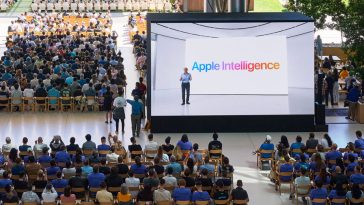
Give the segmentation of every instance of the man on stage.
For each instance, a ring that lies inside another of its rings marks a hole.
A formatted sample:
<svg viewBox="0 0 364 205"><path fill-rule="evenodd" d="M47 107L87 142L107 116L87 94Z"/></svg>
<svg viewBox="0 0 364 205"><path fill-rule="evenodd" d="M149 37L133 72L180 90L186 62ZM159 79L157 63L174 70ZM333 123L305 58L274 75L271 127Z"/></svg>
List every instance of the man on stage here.
<svg viewBox="0 0 364 205"><path fill-rule="evenodd" d="M188 69L186 66L184 69L184 73L182 74L180 78L182 91L182 104L180 105L185 105L185 101L187 104L191 104L189 103L190 89L190 82L192 79L192 77L190 73L188 73ZM186 102L185 99L185 92L187 92L186 95Z"/></svg>

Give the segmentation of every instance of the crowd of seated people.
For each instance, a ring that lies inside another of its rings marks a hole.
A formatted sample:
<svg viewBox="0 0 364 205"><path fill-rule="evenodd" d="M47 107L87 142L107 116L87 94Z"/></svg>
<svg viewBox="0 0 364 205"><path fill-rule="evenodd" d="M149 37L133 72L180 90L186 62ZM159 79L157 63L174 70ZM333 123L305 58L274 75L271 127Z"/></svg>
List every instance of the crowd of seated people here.
<svg viewBox="0 0 364 205"><path fill-rule="evenodd" d="M22 14L17 22L18 26L14 26L15 30L20 24L29 26L28 32L22 33L25 35L16 34L10 35L6 50L0 61L0 108L6 108L11 105L18 110L26 110L35 109L34 104L42 104L42 109L56 109L59 104L69 104L71 102L77 105L80 110L92 109L95 107L102 109L103 107L105 95L112 95L112 99L123 94L126 83L126 77L124 73L123 59L120 51L117 52L116 42L114 37L109 34L104 33L85 35L82 33L73 33L65 28L65 30L48 33L44 32L40 35L35 35L34 32L29 32L33 26L38 25L43 28L48 27L47 31L56 22L57 28L63 24L62 16L55 17L48 15L43 16L36 14L28 21L28 14ZM90 25L99 25L98 17L88 18ZM34 97L41 98L46 98L49 100L34 100ZM60 98L68 98L65 100L60 100Z"/></svg>
<svg viewBox="0 0 364 205"><path fill-rule="evenodd" d="M271 167L269 176L272 182L275 183L276 189L281 192L281 185L290 184L290 199L295 197L297 201L300 196L305 204L307 203L306 197L310 199L313 205L326 205L326 203L345 205L347 200L351 204L364 204L364 198L363 192L364 182L364 169L362 169L362 160L364 156L364 141L361 130L355 132L357 139L353 142L349 142L346 147L340 148L332 140L328 134L324 134L321 139L316 139L314 133L310 133L309 137L305 144L301 136L296 136L296 141L290 145L286 136L281 136L280 142L275 146L271 142L271 136L267 135L265 142L260 147L257 151L259 161L264 164L270 162Z"/></svg>
<svg viewBox="0 0 364 205"><path fill-rule="evenodd" d="M55 136L49 144L45 144L40 136L32 148L28 143L28 139L24 136L23 144L19 146L12 144L11 138L6 138L0 156L0 196L3 203L31 203L50 202L73 203L77 200L87 200L105 203L131 204L135 202L160 203L168 201L172 203L173 201L210 202L214 201L227 204L231 201L235 204L248 204L249 200L247 192L243 188L242 180L237 181L236 188L232 189L232 176L234 169L227 157L222 154L222 145L215 132L207 150L198 150L198 144L192 144L188 139L187 135L183 135L175 146L170 143L170 137L166 137L165 144L161 145L153 140L154 135L150 134L144 148L136 142L134 136L130 139L132 143L126 150L116 136L109 138L109 144L103 136L99 145L92 141L91 135L86 135L86 142L81 145L77 144L74 137L70 138L70 143L66 146L60 136ZM209 154L214 151L214 155Z"/></svg>
<svg viewBox="0 0 364 205"><path fill-rule="evenodd" d="M14 5L17 1L18 0L2 0L0 4L0 7L1 11L6 11Z"/></svg>
<svg viewBox="0 0 364 205"><path fill-rule="evenodd" d="M129 21L131 40L133 44L133 52L136 59L136 69L142 71L141 75L142 74L146 71L147 67L146 60L147 62L147 56L146 58L147 52L147 42L146 27L146 23L144 17L139 14L135 15L137 16L131 15L129 17Z"/></svg>

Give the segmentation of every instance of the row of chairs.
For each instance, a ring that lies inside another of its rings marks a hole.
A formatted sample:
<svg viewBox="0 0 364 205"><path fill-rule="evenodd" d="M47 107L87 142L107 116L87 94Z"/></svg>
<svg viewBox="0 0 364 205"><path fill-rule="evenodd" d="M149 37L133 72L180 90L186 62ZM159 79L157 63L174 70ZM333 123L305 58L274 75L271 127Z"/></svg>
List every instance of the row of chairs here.
<svg viewBox="0 0 364 205"><path fill-rule="evenodd" d="M22 112L28 110L33 112L37 110L48 111L52 110L57 111L63 111L68 107L70 111L74 111L78 110L82 111L84 110L91 109L92 111L99 110L99 107L102 106L103 97L92 97L94 96L83 97L78 97L23 97L19 98L5 97L0 97L0 108L3 108L3 110L13 112L15 107Z"/></svg>
<svg viewBox="0 0 364 205"><path fill-rule="evenodd" d="M58 11L78 11L82 12L87 11L109 11L107 10L116 11L161 11L170 12L172 9L172 5L170 2L146 3L148 2L137 3L133 3L129 2L125 3L122 1L117 2L105 2L99 3L101 2L92 3L94 2L82 3L59 2L57 3L35 2L31 4L32 11L49 11L53 10Z"/></svg>

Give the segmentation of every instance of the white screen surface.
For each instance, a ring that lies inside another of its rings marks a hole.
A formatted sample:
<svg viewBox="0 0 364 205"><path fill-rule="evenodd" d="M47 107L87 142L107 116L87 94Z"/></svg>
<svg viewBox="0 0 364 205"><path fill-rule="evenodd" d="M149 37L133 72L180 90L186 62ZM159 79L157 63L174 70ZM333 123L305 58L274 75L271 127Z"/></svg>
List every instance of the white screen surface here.
<svg viewBox="0 0 364 205"><path fill-rule="evenodd" d="M286 38L282 36L273 36L269 37L259 37L223 38L186 39L185 57L186 56L185 64L189 69L192 76L193 89L191 89L191 94L252 94L266 94L271 95L284 94L288 94L287 75L287 47Z"/></svg>

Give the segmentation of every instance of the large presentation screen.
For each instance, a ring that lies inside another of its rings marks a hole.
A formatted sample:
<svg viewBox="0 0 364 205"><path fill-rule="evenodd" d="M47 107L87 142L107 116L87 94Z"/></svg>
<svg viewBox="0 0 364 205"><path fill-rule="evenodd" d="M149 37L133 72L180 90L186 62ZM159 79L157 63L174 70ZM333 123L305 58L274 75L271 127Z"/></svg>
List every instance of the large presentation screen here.
<svg viewBox="0 0 364 205"><path fill-rule="evenodd" d="M151 57L150 80L151 116L197 116L258 115L314 115L314 110L314 39L313 34L314 26L312 22L242 22L220 23L186 23L182 22L164 23L151 22L150 26L151 30ZM191 78L188 89L180 81L186 67ZM189 104L180 105L186 100L189 91Z"/></svg>
<svg viewBox="0 0 364 205"><path fill-rule="evenodd" d="M264 94L270 95L283 94L288 94L287 67L287 52L286 37L280 36L275 36L271 37L262 37L260 38L250 37L200 39L186 39L185 64L190 70L193 80L193 89L191 89L191 94L236 94L245 95L249 94L253 95ZM259 81L264 81L264 83L256 83Z"/></svg>

